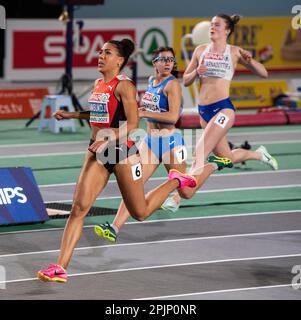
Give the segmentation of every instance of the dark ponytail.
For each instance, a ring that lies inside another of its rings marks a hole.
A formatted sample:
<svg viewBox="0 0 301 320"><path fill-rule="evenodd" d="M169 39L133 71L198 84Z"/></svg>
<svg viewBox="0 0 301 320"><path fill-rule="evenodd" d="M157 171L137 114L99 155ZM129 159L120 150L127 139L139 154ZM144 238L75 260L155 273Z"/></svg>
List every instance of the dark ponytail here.
<svg viewBox="0 0 301 320"><path fill-rule="evenodd" d="M228 39L233 32L235 28L235 25L240 21L241 17L241 16L236 14L231 16L224 14L219 14L215 16L222 18L226 22L227 28L227 29L231 30L228 36Z"/></svg>
<svg viewBox="0 0 301 320"><path fill-rule="evenodd" d="M231 19L235 26L238 22L239 22L242 17L240 15L234 14L236 15L232 15L231 18Z"/></svg>
<svg viewBox="0 0 301 320"><path fill-rule="evenodd" d="M135 48L135 44L129 39L125 38L120 41L116 40L111 40L107 42L115 46L118 52L119 56L123 57L124 59L124 61L120 68L121 71L127 63L131 54L133 53Z"/></svg>

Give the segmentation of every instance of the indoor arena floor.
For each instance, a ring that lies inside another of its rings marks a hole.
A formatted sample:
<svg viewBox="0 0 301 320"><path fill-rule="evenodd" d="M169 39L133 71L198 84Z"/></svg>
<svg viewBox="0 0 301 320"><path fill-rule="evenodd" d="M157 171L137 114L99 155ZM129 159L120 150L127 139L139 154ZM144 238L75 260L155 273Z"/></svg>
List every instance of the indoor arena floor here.
<svg viewBox="0 0 301 320"><path fill-rule="evenodd" d="M117 243L112 244L96 237L93 231L93 224L113 221L113 215L90 216L86 218L83 234L76 248L68 270L69 279L66 284L41 282L35 278L36 271L56 261L66 219L52 219L42 224L37 224L0 227L0 265L5 272L5 281L0 282L0 300L11 299L51 299L55 300L74 299L122 300L127 299L175 299L179 300L224 299L301 299L300 274L293 274L293 267L301 269L301 126L293 126L232 128L228 139L237 146L247 140L255 150L262 143L279 161L279 171L272 171L266 165L253 161L213 174L193 199L184 201L179 211L173 214L159 210L143 223L130 219L120 232ZM24 130L24 121L5 121L0 130L0 167L27 166L31 167L45 203L71 203L73 192L89 139L89 130L87 126L78 129L77 134L63 133L56 135L48 132L38 133L36 123ZM92 206L117 209L120 201L120 195L113 175L107 187ZM166 179L166 171L161 167L146 185L146 192Z"/></svg>

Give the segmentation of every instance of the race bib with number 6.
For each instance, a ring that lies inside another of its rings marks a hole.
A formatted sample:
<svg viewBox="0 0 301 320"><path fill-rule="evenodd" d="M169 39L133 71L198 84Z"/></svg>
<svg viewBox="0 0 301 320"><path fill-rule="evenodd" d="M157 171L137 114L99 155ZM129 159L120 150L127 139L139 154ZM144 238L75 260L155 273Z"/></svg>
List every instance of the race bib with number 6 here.
<svg viewBox="0 0 301 320"><path fill-rule="evenodd" d="M132 175L133 180L135 181L141 178L142 176L142 170L141 163L137 163L139 164L136 164L131 167Z"/></svg>

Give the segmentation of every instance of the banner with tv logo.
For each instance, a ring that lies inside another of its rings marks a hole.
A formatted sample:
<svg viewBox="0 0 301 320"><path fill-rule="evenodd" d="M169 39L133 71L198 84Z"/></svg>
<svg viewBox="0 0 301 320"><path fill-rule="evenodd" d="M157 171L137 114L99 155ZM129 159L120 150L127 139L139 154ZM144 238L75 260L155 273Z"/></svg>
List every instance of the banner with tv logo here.
<svg viewBox="0 0 301 320"><path fill-rule="evenodd" d="M31 169L27 167L18 167L16 168L0 168L0 225L5 225L23 223L40 222L47 221L49 218L42 197Z"/></svg>

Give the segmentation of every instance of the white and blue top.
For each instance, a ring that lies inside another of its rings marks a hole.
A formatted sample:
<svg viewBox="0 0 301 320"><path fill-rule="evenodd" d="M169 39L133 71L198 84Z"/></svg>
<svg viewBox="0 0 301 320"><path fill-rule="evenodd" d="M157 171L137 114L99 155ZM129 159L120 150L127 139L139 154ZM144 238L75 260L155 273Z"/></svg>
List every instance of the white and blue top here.
<svg viewBox="0 0 301 320"><path fill-rule="evenodd" d="M206 66L207 70L202 77L209 77L222 78L231 81L235 72L232 60L231 53L231 45L227 44L225 50L223 54L212 52L210 51L211 47L209 43L205 49L200 56L200 61Z"/></svg>

